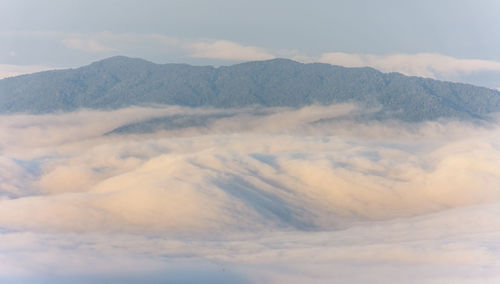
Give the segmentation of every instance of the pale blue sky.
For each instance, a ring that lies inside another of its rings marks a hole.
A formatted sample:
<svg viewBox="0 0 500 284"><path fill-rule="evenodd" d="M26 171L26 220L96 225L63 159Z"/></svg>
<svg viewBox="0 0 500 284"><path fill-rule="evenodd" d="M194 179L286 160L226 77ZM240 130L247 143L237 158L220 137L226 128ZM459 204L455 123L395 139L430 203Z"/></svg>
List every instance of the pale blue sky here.
<svg viewBox="0 0 500 284"><path fill-rule="evenodd" d="M397 71L410 75L417 75L449 80L469 82L495 88L500 86L500 1L486 0L399 1L393 0L369 1L352 0L348 1L270 1L216 0L210 1L192 0L150 1L114 0L86 1L64 0L1 0L0 5L0 74L33 68L60 67L74 67L117 54L144 58L158 63L181 62L200 64L226 65L238 62L276 57L286 57L306 62L318 61L349 66L369 65L385 71Z"/></svg>

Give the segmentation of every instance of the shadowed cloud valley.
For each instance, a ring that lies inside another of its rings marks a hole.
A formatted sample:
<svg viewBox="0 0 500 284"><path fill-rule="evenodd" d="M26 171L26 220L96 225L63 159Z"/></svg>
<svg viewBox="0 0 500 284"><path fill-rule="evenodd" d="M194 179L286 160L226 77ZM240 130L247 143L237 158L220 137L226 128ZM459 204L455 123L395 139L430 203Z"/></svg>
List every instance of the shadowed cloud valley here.
<svg viewBox="0 0 500 284"><path fill-rule="evenodd" d="M139 261L145 262L133 269L139 273L158 272L165 267L175 267L177 272L195 267L210 270L215 266L232 266L239 280L280 282L292 277L286 269L298 269L297 283L315 278L326 281L332 276L327 263L337 263L350 272L357 268L346 259L362 264L363 269L393 269L386 263L422 263L423 277L434 274L430 260L455 271L473 259L481 259L471 272L470 277L484 277L475 267L492 267L498 260L496 246L485 245L499 225L490 219L498 215L500 171L500 129L493 114L487 122L479 123L449 119L412 123L396 120L356 120L376 110L362 108L352 104L297 108L189 108L174 106L147 108L136 107L107 111L83 110L67 113L38 115L26 114L4 115L0 117L0 192L0 225L3 239L20 238L20 245L41 254L41 244L48 244L43 257L61 256L62 243L77 247L72 253L81 258L81 262L70 262L69 272L59 271L57 277L87 274L95 246L108 258L118 258L132 266ZM24 275L46 261L28 259L20 252L13 252L7 257L2 249L5 266L17 269L0 271L0 277L14 277L11 271ZM121 264L102 264L99 274L112 275ZM315 265L297 268L298 260L315 254ZM412 270L404 265L400 273L409 276ZM108 240L110 236L117 238L118 248ZM476 240L468 240L470 233L478 234ZM346 281L363 279L344 275ZM441 271L438 276L447 278L452 275ZM434 246L426 238L438 239ZM143 260L137 260L134 255L140 253ZM49 261L55 270L60 265ZM167 257L159 259L159 250ZM382 251L392 251L376 257ZM492 272L491 279L499 276Z"/></svg>

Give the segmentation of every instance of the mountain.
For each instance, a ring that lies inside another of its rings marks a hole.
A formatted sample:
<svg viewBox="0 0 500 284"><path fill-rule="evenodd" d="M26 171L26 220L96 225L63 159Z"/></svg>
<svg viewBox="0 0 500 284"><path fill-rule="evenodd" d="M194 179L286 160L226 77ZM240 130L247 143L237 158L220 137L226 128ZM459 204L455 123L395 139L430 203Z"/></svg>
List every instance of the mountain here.
<svg viewBox="0 0 500 284"><path fill-rule="evenodd" d="M500 91L465 84L446 82L416 77L410 77L397 73L383 73L372 68L348 68L319 63L304 64L285 59L250 62L217 68L209 66L192 66L184 64L156 64L140 59L116 56L76 69L49 71L0 80L0 113L14 113L18 112L43 113L74 110L80 108L103 109L113 109L135 105L165 104L195 107L210 106L222 108L241 107L253 105L297 107L314 104L326 105L345 102L352 102L371 107L380 107L377 118L394 118L410 121L433 120L441 117L472 118L485 118L489 114L500 110Z"/></svg>

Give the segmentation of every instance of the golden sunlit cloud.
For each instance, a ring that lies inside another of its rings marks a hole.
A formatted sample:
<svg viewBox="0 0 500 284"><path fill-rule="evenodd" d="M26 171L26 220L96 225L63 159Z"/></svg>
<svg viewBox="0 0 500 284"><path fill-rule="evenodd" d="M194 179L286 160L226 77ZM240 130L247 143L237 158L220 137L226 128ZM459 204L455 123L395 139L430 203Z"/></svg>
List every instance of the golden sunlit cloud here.
<svg viewBox="0 0 500 284"><path fill-rule="evenodd" d="M253 281L251 269L243 265L252 263L269 282L290 281L289 274L279 272L279 266L294 267L303 273L296 282L308 281L309 275L330 280L331 273L326 264L337 263L347 271L354 271L346 260L384 271L384 263L406 265L434 263L458 270L461 265L480 265L488 267L498 262L495 249L467 242L467 235L473 232L486 241L500 226L494 217L498 213L500 174L500 128L494 123L478 124L454 121L426 122L415 124L392 121L354 122L349 118L367 111L353 105L346 104L327 107L313 106L300 109L282 108L251 108L226 110L171 107L131 108L105 112L84 110L76 112L46 115L9 115L0 117L0 191L4 197L0 201L0 236L10 242L3 250L25 245L38 252L42 243L48 243L48 257L64 258L58 242L50 242L51 237L79 247L84 237L105 253L113 255L133 268L136 254L148 255L140 271L164 269L171 261L158 259L158 254L193 255L204 261L225 263L240 267L237 274ZM151 132L112 132L122 126L174 115L216 117L201 125L161 129ZM6 257L0 251L0 256L9 270L0 270L0 277L15 268L19 273L43 265L37 258L27 261L22 254ZM88 251L92 247L81 247L73 252L82 262L71 262L71 273L84 273L88 268L86 263L96 261ZM122 258L107 239L119 235L117 242L128 249ZM227 245L223 248L205 242L207 236L222 238ZM316 265L299 267L297 263L313 255ZM118 266L102 263L101 268L108 273ZM279 240L290 241L272 249L264 249ZM195 243L187 244L181 235L197 239ZM435 246L421 239L437 239ZM278 266L266 268L266 259ZM19 243L10 241L15 235ZM158 234L172 239L157 238Z"/></svg>

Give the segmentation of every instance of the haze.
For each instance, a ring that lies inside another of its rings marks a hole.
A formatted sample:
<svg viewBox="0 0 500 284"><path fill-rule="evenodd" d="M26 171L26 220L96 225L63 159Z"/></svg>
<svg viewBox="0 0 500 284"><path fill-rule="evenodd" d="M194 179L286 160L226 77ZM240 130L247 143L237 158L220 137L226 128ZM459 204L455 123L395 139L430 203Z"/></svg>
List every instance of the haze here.
<svg viewBox="0 0 500 284"><path fill-rule="evenodd" d="M224 1L145 1L7 0L0 7L0 283L434 283L500 283L500 69L500 1L473 1ZM34 72L66 68L74 69L26 75Z"/></svg>

